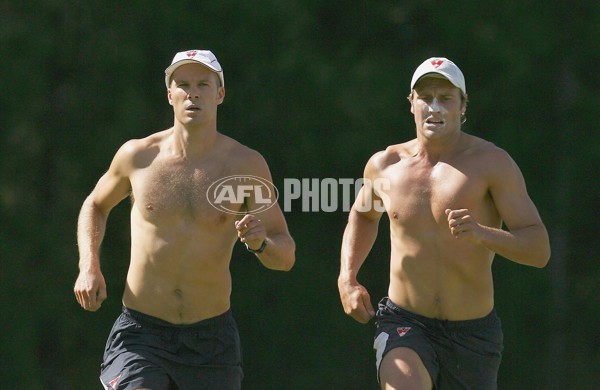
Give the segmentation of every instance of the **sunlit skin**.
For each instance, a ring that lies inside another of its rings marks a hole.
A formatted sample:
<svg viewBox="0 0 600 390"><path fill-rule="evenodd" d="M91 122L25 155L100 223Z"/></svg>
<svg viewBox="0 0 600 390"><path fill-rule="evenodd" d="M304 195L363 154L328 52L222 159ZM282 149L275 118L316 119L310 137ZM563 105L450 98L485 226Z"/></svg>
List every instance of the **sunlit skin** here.
<svg viewBox="0 0 600 390"><path fill-rule="evenodd" d="M273 182L268 167L260 154L217 131L217 108L223 101L225 93L216 74L199 64L187 64L175 69L166 95L175 115L173 127L144 138L126 142L117 152L108 170L101 178L82 206L78 223L79 266L80 270L74 289L77 300L85 310L97 311L106 297L106 284L100 266L100 248L110 210L127 197L131 197L131 254L123 300L124 306L175 324L190 324L222 314L229 309L232 286L229 266L234 245L238 240L257 250L266 238L269 244L258 258L264 266L277 270L290 270L295 262L295 244L288 231L283 214L277 205L256 215L249 213L241 216L217 210L207 201L206 192L212 182L231 175L254 175ZM241 204L228 206L240 211L257 209L253 193Z"/></svg>
<svg viewBox="0 0 600 390"><path fill-rule="evenodd" d="M207 128L211 132L216 131L217 117L217 106L221 104L225 96L225 89L220 86L219 78L216 74L200 64L185 64L176 69L171 78L170 88L168 90L168 96L169 104L173 106L174 115L176 124L179 123L190 130Z"/></svg>
<svg viewBox="0 0 600 390"><path fill-rule="evenodd" d="M428 139L428 146L433 147L436 145L443 147L454 138L460 136L461 115L466 111L466 105L461 98L460 90L450 83L448 80L439 78L425 78L415 87L417 88L412 94L411 111L413 114L417 132L417 138L421 138Z"/></svg>
<svg viewBox="0 0 600 390"><path fill-rule="evenodd" d="M416 126L416 139L390 147L376 154L367 163L364 174L366 184L382 177L390 183L389 190L380 190L367 185L362 188L350 213L342 244L340 273L338 283L341 300L346 313L361 323L366 323L376 314L369 293L357 280L357 275L376 238L379 221L383 213L369 206L375 201L382 201L389 219L391 244L389 298L397 305L416 314L443 320L461 320L481 318L490 313L494 306L493 282L491 266L495 253L518 263L538 267L546 266L550 253L547 232L534 205L528 195L521 172L506 152L491 143L461 131L461 115L466 111L466 99L461 99L461 91L445 79L426 77L417 84L409 99ZM406 348L397 348L385 355L380 368L382 388L432 389L432 381L418 355Z"/></svg>

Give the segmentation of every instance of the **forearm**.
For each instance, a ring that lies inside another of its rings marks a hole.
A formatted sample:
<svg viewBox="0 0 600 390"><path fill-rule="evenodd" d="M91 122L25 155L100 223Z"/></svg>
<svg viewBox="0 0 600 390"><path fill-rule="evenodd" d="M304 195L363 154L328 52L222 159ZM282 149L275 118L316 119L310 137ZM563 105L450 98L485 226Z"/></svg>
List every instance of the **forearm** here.
<svg viewBox="0 0 600 390"><path fill-rule="evenodd" d="M550 256L550 248L548 235L544 225L533 225L511 231L487 227L482 227L481 244L490 250L507 259L520 264L543 268L547 263Z"/></svg>
<svg viewBox="0 0 600 390"><path fill-rule="evenodd" d="M293 266L295 262L295 243L289 234L283 233L275 234L266 237L267 243L262 253L257 253L256 255L264 266L272 270L289 271Z"/></svg>
<svg viewBox="0 0 600 390"><path fill-rule="evenodd" d="M344 232L341 250L340 272L338 282L355 282L359 271L374 243L377 236L378 230L379 219L375 220L367 218L356 211L352 210L349 216L349 220L346 228Z"/></svg>
<svg viewBox="0 0 600 390"><path fill-rule="evenodd" d="M95 206L89 197L88 197L83 204L79 215L77 229L77 238L79 254L79 270L99 269L100 265L100 261L99 256L101 244L105 233L107 217Z"/></svg>

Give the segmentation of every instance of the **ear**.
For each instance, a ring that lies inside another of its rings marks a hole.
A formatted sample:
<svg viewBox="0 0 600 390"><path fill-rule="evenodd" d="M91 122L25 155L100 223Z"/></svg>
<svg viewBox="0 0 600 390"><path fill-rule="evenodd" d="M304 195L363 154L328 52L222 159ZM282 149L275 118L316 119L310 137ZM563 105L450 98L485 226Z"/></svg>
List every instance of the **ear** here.
<svg viewBox="0 0 600 390"><path fill-rule="evenodd" d="M217 97L217 105L219 105L223 103L225 95L225 87L220 87L218 88Z"/></svg>
<svg viewBox="0 0 600 390"><path fill-rule="evenodd" d="M167 95L168 101L171 106L173 105L173 100L171 95L171 91L170 87L168 88L167 89Z"/></svg>
<svg viewBox="0 0 600 390"><path fill-rule="evenodd" d="M461 114L464 115L466 111L468 103L468 96L469 95L465 94L462 99L462 101Z"/></svg>

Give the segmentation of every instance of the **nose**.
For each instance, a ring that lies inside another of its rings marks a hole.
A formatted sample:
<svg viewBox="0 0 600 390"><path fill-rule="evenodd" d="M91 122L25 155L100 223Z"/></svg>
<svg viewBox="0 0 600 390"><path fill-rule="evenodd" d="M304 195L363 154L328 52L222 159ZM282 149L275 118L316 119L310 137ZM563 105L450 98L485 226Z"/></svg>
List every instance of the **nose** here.
<svg viewBox="0 0 600 390"><path fill-rule="evenodd" d="M429 111L432 112L439 112L441 111L441 107L440 106L439 101L437 98L433 98L432 102L429 105Z"/></svg>
<svg viewBox="0 0 600 390"><path fill-rule="evenodd" d="M190 85L186 90L188 97L188 99L196 99L200 97L200 92L199 88L195 85Z"/></svg>

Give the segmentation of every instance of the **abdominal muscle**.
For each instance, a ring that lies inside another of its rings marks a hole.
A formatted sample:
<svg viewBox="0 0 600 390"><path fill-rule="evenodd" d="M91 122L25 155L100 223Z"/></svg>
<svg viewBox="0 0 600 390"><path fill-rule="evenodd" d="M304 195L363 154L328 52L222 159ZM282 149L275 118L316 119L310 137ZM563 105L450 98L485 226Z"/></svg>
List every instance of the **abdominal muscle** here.
<svg viewBox="0 0 600 390"><path fill-rule="evenodd" d="M222 314L230 308L230 298L232 287L229 265L233 247L237 237L232 226L199 226L195 221L182 222L160 229L144 220L136 220L132 217L132 241L131 260L122 303L127 307L175 324L190 324Z"/></svg>
<svg viewBox="0 0 600 390"><path fill-rule="evenodd" d="M472 247L451 237L447 239L430 239L425 238L413 239L405 237L401 240L392 240L389 297L395 304L409 311L431 318L454 321L481 318L490 313L494 306L492 272L491 267L493 253L484 248Z"/></svg>

